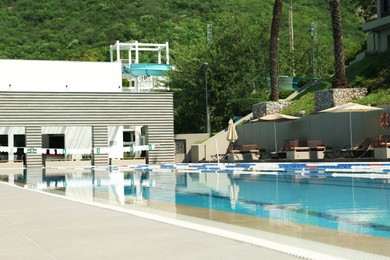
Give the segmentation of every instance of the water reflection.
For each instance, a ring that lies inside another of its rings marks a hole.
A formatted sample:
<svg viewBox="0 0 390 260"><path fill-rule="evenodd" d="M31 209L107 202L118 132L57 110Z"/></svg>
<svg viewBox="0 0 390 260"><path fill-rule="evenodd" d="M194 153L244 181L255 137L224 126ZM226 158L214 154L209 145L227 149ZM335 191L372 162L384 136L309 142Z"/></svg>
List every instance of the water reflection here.
<svg viewBox="0 0 390 260"><path fill-rule="evenodd" d="M219 212L226 212L266 219L271 219L290 224L297 223L386 237L390 237L390 187L387 179L352 178L348 177L334 177L315 174L302 173L272 174L233 174L189 172L155 172L131 170L127 171L112 170L42 169L31 169L27 170L9 170L7 174L0 174L0 180L25 187L63 195L78 200L98 202L125 207L134 205L152 207L176 212L182 214L201 214L205 217L215 220ZM242 219L234 217L231 222L240 224Z"/></svg>

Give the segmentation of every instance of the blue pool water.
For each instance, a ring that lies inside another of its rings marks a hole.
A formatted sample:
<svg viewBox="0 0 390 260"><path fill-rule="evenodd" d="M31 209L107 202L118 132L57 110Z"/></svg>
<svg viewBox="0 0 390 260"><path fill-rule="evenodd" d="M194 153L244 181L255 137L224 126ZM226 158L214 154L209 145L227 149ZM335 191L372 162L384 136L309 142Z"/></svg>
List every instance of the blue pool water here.
<svg viewBox="0 0 390 260"><path fill-rule="evenodd" d="M192 189L188 187L176 188L176 203L220 210L255 216L328 228L390 238L390 185L382 180L362 178L319 176L302 177L295 175L284 174L282 175L266 175L250 176L246 175L236 176L230 176L232 190L238 190L238 196L232 201L232 192L228 194L214 190Z"/></svg>
<svg viewBox="0 0 390 260"><path fill-rule="evenodd" d="M92 170L75 170L51 173L47 170L34 173L26 170L21 174L10 176L0 174L1 180L11 182L19 185L51 192L62 193L67 196L92 201L96 201L124 206L131 204L143 205L147 206L157 202L164 202L177 208L182 205L205 209L209 211L222 211L276 220L284 222L305 224L342 231L352 232L381 237L390 238L390 179L387 174L383 174L383 178L357 174L334 176L328 172L319 172L315 170L303 173L294 171L252 173L232 173L228 171L224 173L190 171L138 169Z"/></svg>

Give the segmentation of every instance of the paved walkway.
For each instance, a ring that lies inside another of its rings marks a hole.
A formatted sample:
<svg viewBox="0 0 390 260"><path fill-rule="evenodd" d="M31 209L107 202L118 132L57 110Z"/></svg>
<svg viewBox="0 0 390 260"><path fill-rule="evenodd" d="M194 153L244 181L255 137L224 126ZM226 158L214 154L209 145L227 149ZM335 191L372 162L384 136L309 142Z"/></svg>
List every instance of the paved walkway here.
<svg viewBox="0 0 390 260"><path fill-rule="evenodd" d="M58 259L198 259L294 259L298 259L293 256L210 234L205 233L138 217L126 213L88 205L19 188L0 183L0 259L27 259L31 260Z"/></svg>

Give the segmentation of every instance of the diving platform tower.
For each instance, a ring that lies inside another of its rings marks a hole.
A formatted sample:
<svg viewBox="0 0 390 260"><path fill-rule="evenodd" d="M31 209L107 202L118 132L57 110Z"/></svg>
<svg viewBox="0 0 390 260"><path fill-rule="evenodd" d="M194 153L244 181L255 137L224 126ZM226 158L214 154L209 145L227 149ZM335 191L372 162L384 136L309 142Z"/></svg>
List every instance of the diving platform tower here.
<svg viewBox="0 0 390 260"><path fill-rule="evenodd" d="M139 41L124 43L117 41L115 44L110 46L110 62L121 62L122 66L122 79L127 79L129 83L129 88L124 87L123 90L128 90L134 92L148 92L154 89L166 89L165 85L163 82L167 76L167 71L172 70L172 67L169 63L169 46L168 42L163 44L143 43L137 42ZM140 54L140 52L156 52L156 62L150 64L153 55L147 54ZM149 62L141 62L141 57Z"/></svg>
<svg viewBox="0 0 390 260"><path fill-rule="evenodd" d="M169 63L169 46L168 42L163 44L143 43L137 42L139 41L122 43L118 41L115 44L110 46L110 62L120 62L122 70L122 80L127 80L129 83L128 87L122 85L122 91L139 92L151 92L154 90L165 90L167 89L164 83L168 76L167 72L173 68ZM138 146L148 144L142 126L123 126L124 146L129 146L133 145ZM135 156L140 156L141 152L135 152Z"/></svg>

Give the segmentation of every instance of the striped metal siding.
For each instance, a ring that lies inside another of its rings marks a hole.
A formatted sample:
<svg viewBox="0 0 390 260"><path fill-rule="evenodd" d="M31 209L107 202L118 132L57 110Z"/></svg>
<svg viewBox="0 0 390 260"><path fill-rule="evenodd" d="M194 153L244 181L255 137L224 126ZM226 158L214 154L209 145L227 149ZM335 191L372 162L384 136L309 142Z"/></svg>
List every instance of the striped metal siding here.
<svg viewBox="0 0 390 260"><path fill-rule="evenodd" d="M92 129L92 148L99 148L108 147L108 130L107 126L93 126ZM108 160L108 154L98 153L94 153L92 159L92 164L96 166L101 166L108 165L109 161Z"/></svg>
<svg viewBox="0 0 390 260"><path fill-rule="evenodd" d="M167 153L164 151L172 151L172 155L174 156L174 149L175 151L174 142L171 142L171 140L174 140L173 130L173 126L165 126L163 125L159 126L148 126L148 143L155 144L159 144L155 150L149 151L148 156L148 164L159 164L163 162L168 162L174 163L174 157L171 162L171 152Z"/></svg>
<svg viewBox="0 0 390 260"><path fill-rule="evenodd" d="M156 149L149 152L149 161L155 163L174 163L174 157L173 110L173 94L165 92L149 93L103 92L98 93L52 92L19 92L5 91L0 93L0 125L7 126L81 126L137 125L149 126L149 144L156 144L160 145Z"/></svg>
<svg viewBox="0 0 390 260"><path fill-rule="evenodd" d="M29 148L41 148L42 146L42 128L39 126L26 126L25 128L26 140L26 147ZM28 167L42 167L42 154L40 153L31 153L29 150L26 154L26 163Z"/></svg>

